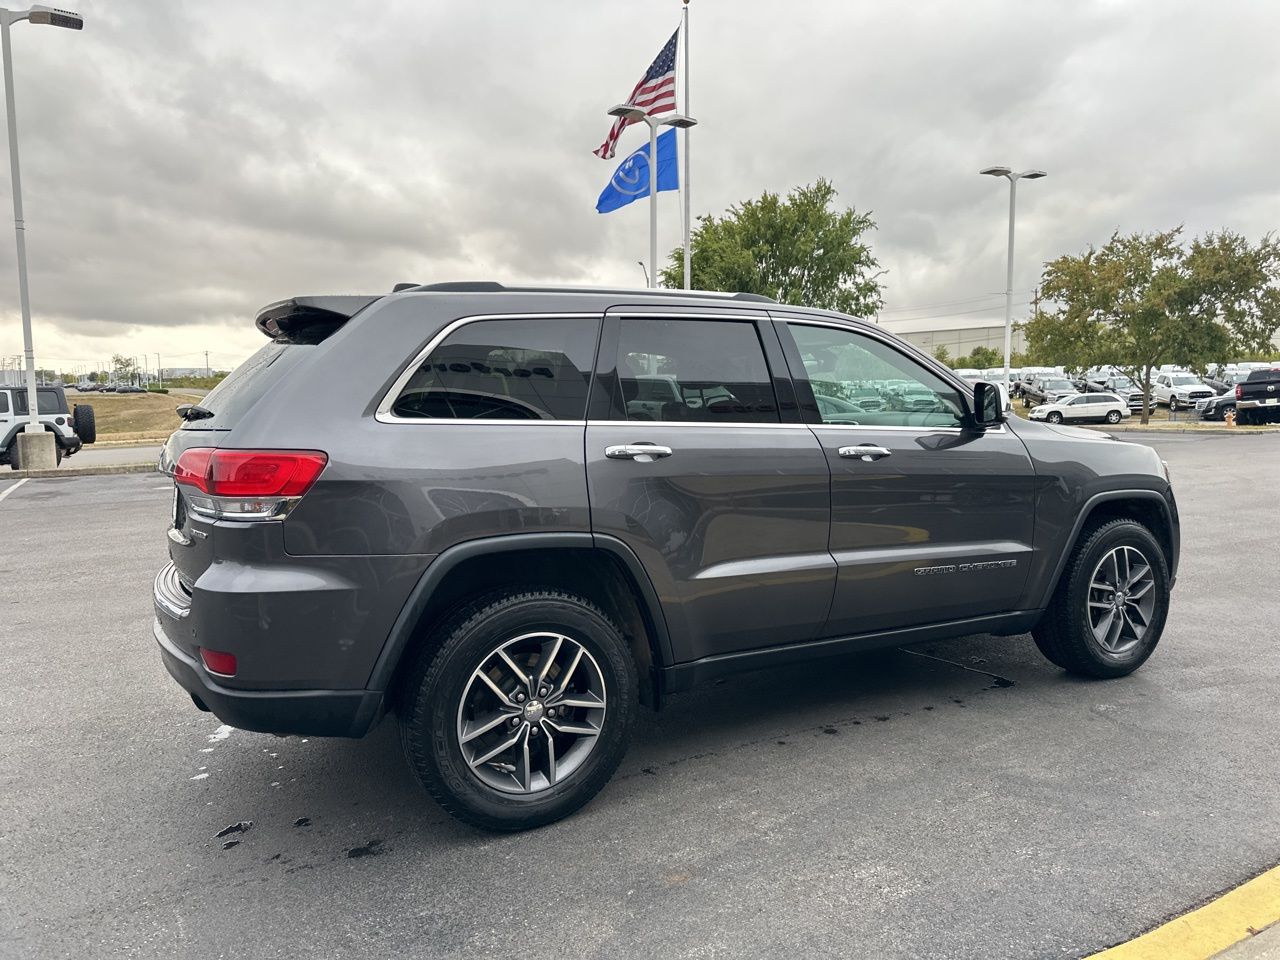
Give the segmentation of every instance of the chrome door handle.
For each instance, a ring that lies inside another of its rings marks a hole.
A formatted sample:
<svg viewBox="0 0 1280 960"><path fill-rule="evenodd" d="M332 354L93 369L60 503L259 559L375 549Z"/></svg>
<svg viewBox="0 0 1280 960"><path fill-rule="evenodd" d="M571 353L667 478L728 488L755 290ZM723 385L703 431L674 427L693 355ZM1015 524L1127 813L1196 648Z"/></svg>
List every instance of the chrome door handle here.
<svg viewBox="0 0 1280 960"><path fill-rule="evenodd" d="M866 462L871 462L891 455L891 451L885 447L872 444L859 444L861 445L841 447L838 451L840 457L861 459Z"/></svg>
<svg viewBox="0 0 1280 960"><path fill-rule="evenodd" d="M613 459L629 459L640 462L653 462L658 459L671 456L673 452L671 447L647 443L633 443L635 444L612 445L605 448L605 457Z"/></svg>

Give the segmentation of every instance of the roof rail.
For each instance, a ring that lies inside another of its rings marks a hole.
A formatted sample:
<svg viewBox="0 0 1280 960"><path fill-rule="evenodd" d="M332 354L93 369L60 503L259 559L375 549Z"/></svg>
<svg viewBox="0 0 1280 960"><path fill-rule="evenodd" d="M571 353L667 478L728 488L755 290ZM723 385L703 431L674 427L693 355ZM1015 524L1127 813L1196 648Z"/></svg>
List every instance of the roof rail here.
<svg viewBox="0 0 1280 960"><path fill-rule="evenodd" d="M760 294L741 292L734 293L715 291L639 288L530 286L508 286L495 281L448 281L420 285L404 288L416 292L487 293L542 293L627 294L676 298L683 297L775 303L774 299ZM398 291L403 285L397 285Z"/></svg>

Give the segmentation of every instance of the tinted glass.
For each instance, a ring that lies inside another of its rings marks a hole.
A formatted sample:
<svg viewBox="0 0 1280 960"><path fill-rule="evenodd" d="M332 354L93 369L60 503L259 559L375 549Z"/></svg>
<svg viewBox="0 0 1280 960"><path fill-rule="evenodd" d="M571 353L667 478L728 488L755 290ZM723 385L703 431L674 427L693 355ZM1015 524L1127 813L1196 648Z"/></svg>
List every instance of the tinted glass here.
<svg viewBox="0 0 1280 960"><path fill-rule="evenodd" d="M1092 395L1084 395L1068 401L1068 405L1078 406L1087 404L1092 402Z"/></svg>
<svg viewBox="0 0 1280 960"><path fill-rule="evenodd" d="M850 331L830 327L788 324L799 354L823 424L941 427L952 427L961 425L965 409L958 392L934 373L878 340Z"/></svg>
<svg viewBox="0 0 1280 960"><path fill-rule="evenodd" d="M301 345L270 342L237 367L202 399L192 401L198 405L214 413L214 417L185 422L182 429L229 429L262 397L269 387L306 356L313 347Z"/></svg>
<svg viewBox="0 0 1280 960"><path fill-rule="evenodd" d="M621 322L617 364L619 396L614 402L628 420L711 422L779 422L778 407L760 341L752 322L683 319L623 318Z"/></svg>
<svg viewBox="0 0 1280 960"><path fill-rule="evenodd" d="M0 414L9 413L9 406L8 395L6 392L0 391Z"/></svg>
<svg viewBox="0 0 1280 960"><path fill-rule="evenodd" d="M413 375L391 409L396 416L439 419L583 420L600 321L592 319L521 319L477 321L461 327L436 347Z"/></svg>
<svg viewBox="0 0 1280 960"><path fill-rule="evenodd" d="M42 415L52 415L69 412L64 399L56 390L51 389L37 388L37 397L38 413ZM24 414L28 412L29 408L27 394L25 388L14 392L14 412Z"/></svg>

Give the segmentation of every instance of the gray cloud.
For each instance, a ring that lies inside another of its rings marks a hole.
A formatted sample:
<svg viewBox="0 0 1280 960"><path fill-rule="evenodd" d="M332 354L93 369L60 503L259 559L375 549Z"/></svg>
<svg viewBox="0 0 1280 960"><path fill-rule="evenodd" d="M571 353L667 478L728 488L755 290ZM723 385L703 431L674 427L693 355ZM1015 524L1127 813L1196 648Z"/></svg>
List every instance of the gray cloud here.
<svg viewBox="0 0 1280 960"><path fill-rule="evenodd" d="M38 354L57 360L111 352L218 353L228 364L257 344L250 317L265 302L303 292L381 290L398 281L475 277L634 285L648 250L643 204L601 218L592 207L613 166L590 155L608 127L607 107L623 98L679 18L677 1L647 3L642 23L633 5L497 0L483 4L389 3L375 15L348 3L84 1L84 34L20 25L14 39ZM828 176L849 204L875 213L874 249L887 271L887 318L1002 306L980 298L1002 288L1006 190L975 172L990 163L1045 167L1051 176L1020 191L1017 288L1029 292L1044 260L1122 231L1185 224L1191 233L1228 226L1256 237L1275 225L1280 127L1271 122L1280 87L1273 47L1280 10L1262 4L1095 0L1036 4L919 2L911 4L694 0L694 207L716 214L735 201ZM0 355L19 351L12 244L0 239ZM662 197L664 248L678 241L678 205ZM641 144L641 132L629 130L620 149Z"/></svg>

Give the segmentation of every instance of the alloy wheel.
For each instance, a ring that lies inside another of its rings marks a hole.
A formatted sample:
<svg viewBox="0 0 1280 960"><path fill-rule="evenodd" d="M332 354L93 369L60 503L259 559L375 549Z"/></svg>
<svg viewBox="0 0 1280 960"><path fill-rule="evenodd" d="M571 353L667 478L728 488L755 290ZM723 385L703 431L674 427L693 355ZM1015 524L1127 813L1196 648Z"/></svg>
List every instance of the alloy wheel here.
<svg viewBox="0 0 1280 960"><path fill-rule="evenodd" d="M503 642L483 659L466 684L457 713L457 741L467 767L486 785L505 793L534 794L546 791L570 777L584 763L599 738L606 716L606 693L603 675L593 655L580 643L562 633L536 631Z"/></svg>
<svg viewBox="0 0 1280 960"><path fill-rule="evenodd" d="M1087 602L1089 622L1094 637L1104 652L1112 656L1124 656L1141 643L1149 630L1155 607L1155 579L1151 564L1139 550L1130 546L1120 546L1111 550L1100 560L1091 577Z"/></svg>

